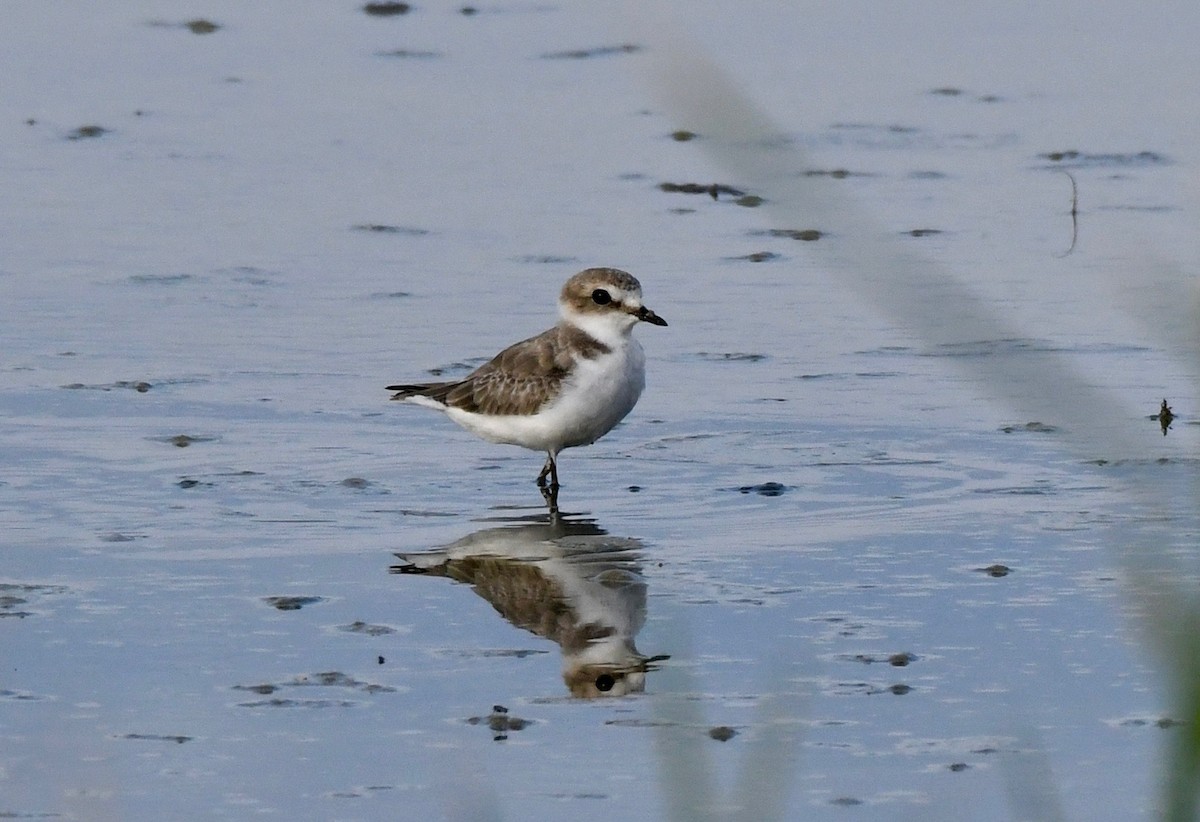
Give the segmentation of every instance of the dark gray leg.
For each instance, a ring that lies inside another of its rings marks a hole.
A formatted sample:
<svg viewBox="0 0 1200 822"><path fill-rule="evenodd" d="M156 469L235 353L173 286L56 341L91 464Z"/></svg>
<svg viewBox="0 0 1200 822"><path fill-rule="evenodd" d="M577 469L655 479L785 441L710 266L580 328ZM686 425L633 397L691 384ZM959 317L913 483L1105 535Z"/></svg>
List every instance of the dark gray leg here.
<svg viewBox="0 0 1200 822"><path fill-rule="evenodd" d="M547 460L538 476L536 481L539 487L545 487L547 475L551 478L549 485L552 489L558 490L559 486L556 463L554 454L548 454Z"/></svg>

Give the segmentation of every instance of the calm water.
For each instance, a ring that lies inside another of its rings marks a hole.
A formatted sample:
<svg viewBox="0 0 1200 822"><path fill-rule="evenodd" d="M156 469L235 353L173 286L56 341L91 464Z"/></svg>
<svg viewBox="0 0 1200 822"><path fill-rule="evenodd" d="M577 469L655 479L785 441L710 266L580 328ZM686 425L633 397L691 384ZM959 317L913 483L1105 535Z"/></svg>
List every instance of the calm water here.
<svg viewBox="0 0 1200 822"><path fill-rule="evenodd" d="M638 819L1153 819L1179 722L1139 571L1194 592L1197 522L1196 220L1194 43L1200 12L1185 3L1157 18L1086 3L1026 15L932 3L898 11L692 4L676 18L592 17L570 4L426 5L389 17L355 7L213 4L199 26L194 8L163 1L115 11L8 3L5 60L0 342L0 817L81 819ZM433 413L388 403L384 384L465 370L509 342L545 328L561 281L590 264L628 267L669 328L641 327L650 385L632 416L599 444L561 457L563 521L548 524L534 485L539 455L480 443ZM717 197L662 190L661 183L722 185ZM1178 416L1165 436L1152 416L1165 396Z"/></svg>

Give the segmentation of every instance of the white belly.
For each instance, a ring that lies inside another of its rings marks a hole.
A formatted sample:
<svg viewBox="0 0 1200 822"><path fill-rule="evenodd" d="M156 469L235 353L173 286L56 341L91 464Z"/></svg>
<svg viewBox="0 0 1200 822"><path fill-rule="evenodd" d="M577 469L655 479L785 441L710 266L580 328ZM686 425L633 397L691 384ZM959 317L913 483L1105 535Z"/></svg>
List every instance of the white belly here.
<svg viewBox="0 0 1200 822"><path fill-rule="evenodd" d="M577 360L574 373L564 384L559 398L532 415L489 416L451 408L445 409L448 416L464 428L489 441L519 445L530 449L555 453L564 448L590 444L608 432L632 410L644 387L644 354L639 344L630 337L626 344L596 358Z"/></svg>

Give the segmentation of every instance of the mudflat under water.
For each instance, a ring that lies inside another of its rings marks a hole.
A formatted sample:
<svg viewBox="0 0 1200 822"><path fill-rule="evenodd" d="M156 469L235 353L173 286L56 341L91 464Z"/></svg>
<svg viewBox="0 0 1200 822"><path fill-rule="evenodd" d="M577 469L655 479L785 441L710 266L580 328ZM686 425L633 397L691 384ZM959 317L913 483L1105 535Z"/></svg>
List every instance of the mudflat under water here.
<svg viewBox="0 0 1200 822"><path fill-rule="evenodd" d="M1170 753L1183 723L1167 623L1183 625L1197 569L1196 164L1194 39L1200 13L1187 3L1152 19L1116 4L1074 4L1021 17L933 2L902 11L701 4L651 20L643 7L604 17L567 4L292 6L216 4L203 12L166 1L116 9L6 5L3 113L0 431L0 817L78 819L1150 819L1159 816ZM385 384L459 372L551 322L561 281L591 264L628 268L670 327L637 329L648 356L648 389L629 419L596 445L562 454L561 518L549 519L533 482L541 456L479 442L433 413L388 402ZM1152 419L1166 398L1174 421Z"/></svg>

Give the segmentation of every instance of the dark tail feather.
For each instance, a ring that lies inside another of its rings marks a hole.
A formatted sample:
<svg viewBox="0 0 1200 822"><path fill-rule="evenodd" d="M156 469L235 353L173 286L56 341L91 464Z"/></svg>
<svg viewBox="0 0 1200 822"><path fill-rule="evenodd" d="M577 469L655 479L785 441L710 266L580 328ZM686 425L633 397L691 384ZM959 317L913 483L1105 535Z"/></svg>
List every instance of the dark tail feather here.
<svg viewBox="0 0 1200 822"><path fill-rule="evenodd" d="M444 403L448 393L458 384L452 381L445 383L411 384L389 385L385 390L396 392L390 399L401 400L415 396L426 396Z"/></svg>

